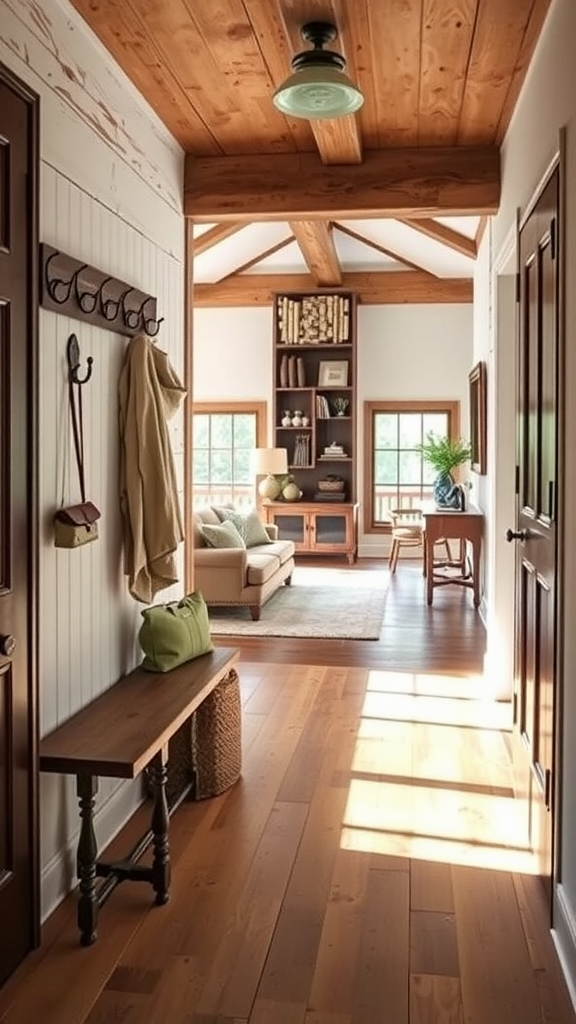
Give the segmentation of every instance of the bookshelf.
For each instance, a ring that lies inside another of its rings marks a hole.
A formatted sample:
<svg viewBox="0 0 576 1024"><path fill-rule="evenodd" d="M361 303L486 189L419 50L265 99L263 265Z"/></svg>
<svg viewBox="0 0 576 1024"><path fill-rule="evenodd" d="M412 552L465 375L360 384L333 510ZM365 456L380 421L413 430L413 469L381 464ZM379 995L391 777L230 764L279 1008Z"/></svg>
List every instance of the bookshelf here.
<svg viewBox="0 0 576 1024"><path fill-rule="evenodd" d="M289 470L303 494L301 503L274 502L267 512L267 520L298 536L297 550L304 552L346 553L351 562L356 555L356 501L357 456L356 451L356 301L354 293L330 290L307 293L276 294L274 301L274 446L287 449Z"/></svg>

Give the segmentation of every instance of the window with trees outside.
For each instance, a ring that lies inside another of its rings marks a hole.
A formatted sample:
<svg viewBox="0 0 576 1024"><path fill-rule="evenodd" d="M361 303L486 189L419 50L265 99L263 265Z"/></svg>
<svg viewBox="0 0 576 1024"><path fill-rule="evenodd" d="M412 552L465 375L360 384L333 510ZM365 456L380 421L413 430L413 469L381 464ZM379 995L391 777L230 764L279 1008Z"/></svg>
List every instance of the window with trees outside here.
<svg viewBox="0 0 576 1024"><path fill-rule="evenodd" d="M192 457L192 509L209 504L220 504L233 503L240 508L256 505L256 483L252 467L252 453L254 449L265 445L265 403L194 403L192 417L193 452Z"/></svg>
<svg viewBox="0 0 576 1024"><path fill-rule="evenodd" d="M429 431L440 437L447 436L454 439L459 438L459 402L439 402L427 401L397 402L376 401L365 403L364 431L365 441L364 489L365 527L366 533L390 530L389 509L418 506L425 500L432 500L435 471L423 459L416 446L424 441Z"/></svg>

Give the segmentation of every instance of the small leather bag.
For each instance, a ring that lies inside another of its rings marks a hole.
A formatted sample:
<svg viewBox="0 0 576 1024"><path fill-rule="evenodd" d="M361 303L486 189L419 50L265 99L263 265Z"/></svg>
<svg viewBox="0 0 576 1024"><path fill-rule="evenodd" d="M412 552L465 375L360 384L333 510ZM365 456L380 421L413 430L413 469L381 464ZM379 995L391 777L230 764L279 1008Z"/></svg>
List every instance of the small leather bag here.
<svg viewBox="0 0 576 1024"><path fill-rule="evenodd" d="M141 667L149 671L165 672L215 649L211 640L207 607L201 593L195 591L177 602L152 606L142 611L143 622L139 632L139 643L145 655Z"/></svg>
<svg viewBox="0 0 576 1024"><path fill-rule="evenodd" d="M83 502L77 505L61 508L56 513L54 519L55 541L55 547L74 548L90 542L98 538L98 529L97 520L100 516L100 512L92 502Z"/></svg>
<svg viewBox="0 0 576 1024"><path fill-rule="evenodd" d="M82 502L58 509L54 517L54 543L56 547L73 549L94 541L98 536L98 520L101 514L97 507L85 498L84 453L84 442L81 383L78 379L73 364L79 361L78 343L75 335L70 336L68 357L70 366L69 387L69 396L75 451ZM78 408L77 410L74 389L75 382L78 389Z"/></svg>

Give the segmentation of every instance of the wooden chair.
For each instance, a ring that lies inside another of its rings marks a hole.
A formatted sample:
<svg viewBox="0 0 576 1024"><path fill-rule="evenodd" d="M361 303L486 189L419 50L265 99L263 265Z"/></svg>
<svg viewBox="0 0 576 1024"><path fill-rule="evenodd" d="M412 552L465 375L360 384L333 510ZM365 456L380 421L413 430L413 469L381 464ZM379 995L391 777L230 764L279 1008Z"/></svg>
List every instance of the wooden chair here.
<svg viewBox="0 0 576 1024"><path fill-rule="evenodd" d="M391 536L392 542L389 559L390 572L395 573L401 547L422 547L423 576L426 572L425 545L425 533L423 516L421 508L401 508L388 511L392 526ZM447 559L451 561L452 557L448 541L444 539L438 542L445 545Z"/></svg>

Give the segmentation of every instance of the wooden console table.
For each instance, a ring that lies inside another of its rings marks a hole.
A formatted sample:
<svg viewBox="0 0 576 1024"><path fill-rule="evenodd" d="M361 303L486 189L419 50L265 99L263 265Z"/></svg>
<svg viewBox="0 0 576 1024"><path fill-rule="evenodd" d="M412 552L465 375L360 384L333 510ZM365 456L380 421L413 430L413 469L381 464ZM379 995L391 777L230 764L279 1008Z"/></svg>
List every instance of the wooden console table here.
<svg viewBox="0 0 576 1024"><path fill-rule="evenodd" d="M480 558L483 530L483 514L475 509L464 511L439 510L422 510L425 526L425 560L427 603L431 606L433 599L433 591L435 587L450 584L455 584L473 589L474 606L478 607L480 603ZM434 544L443 539L460 541L462 549L459 561L450 562L446 561L439 562L434 560ZM437 572L441 568L459 568L460 573L451 575ZM472 560L470 568L466 552L466 542L470 543L472 550Z"/></svg>

